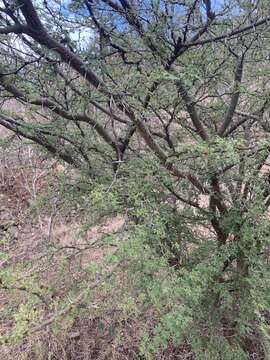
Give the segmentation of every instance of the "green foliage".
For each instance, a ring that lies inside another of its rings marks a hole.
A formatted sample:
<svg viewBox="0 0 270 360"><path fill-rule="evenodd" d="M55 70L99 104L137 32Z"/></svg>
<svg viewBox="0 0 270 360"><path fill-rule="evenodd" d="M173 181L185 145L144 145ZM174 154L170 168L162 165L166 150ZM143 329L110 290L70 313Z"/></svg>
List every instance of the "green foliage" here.
<svg viewBox="0 0 270 360"><path fill-rule="evenodd" d="M221 247L211 239L206 240L202 235L195 235L194 223L185 220L185 214L189 214L189 210L185 209L176 211L173 203L169 203L164 184L168 183L166 172L160 171L157 175L157 163L147 155L143 158L134 160L121 168L123 178L119 178L110 189L111 195L105 198L94 193L101 210L113 203L112 194L118 197L119 204L124 203L129 209L130 224L125 235L125 241L115 238L118 249L111 260L128 263L128 288L123 291L141 302L147 307L154 307L158 314L159 321L152 331L144 336L140 350L150 359L153 354L167 347L168 343L172 341L174 345L180 345L182 341L188 337L192 342L192 347L197 359L246 359L246 353L242 347L244 338L254 337L254 323L264 328L264 319L259 315L263 309L269 307L267 279L270 274L261 254L262 248L268 244L269 226L261 199L258 180L257 196L243 216L237 207L225 216L222 222L222 227L239 238L237 243L231 242ZM222 148L229 163L238 159L233 155L228 159L229 154L233 151L231 145L217 142L213 146ZM241 266L236 262L240 255L249 265L249 273L243 277ZM234 335L232 343L226 333L226 326ZM172 268L171 264L172 256L178 260ZM194 151L205 152L205 147L198 147ZM238 143L233 146L236 152L242 144ZM136 179L131 175L136 166ZM229 260L228 266L224 270L224 264ZM211 159L218 162L218 158Z"/></svg>
<svg viewBox="0 0 270 360"><path fill-rule="evenodd" d="M177 347L188 342L196 359L246 360L254 347L269 358L269 277L269 235L270 177L268 159L270 146L269 127L269 5L267 1L230 1L226 2L196 1L70 1L66 10L58 0L44 3L33 2L36 13L22 0L16 10L5 1L0 11L1 53L0 77L1 95L0 124L43 152L49 164L52 158L58 159L56 167L47 178L47 189L39 196L30 199L27 216L33 217L31 224L40 219L40 211L49 218L49 234L42 239L42 255L37 259L30 256L20 264L12 253L16 246L10 232L1 224L0 246L8 252L0 251L4 265L0 270L0 278L3 290L20 294L5 310L7 317L12 313L13 328L1 341L22 342L32 325L72 304L64 317L64 326L70 330L77 317L88 316L84 310L95 297L87 285L102 276L117 263L120 271L109 280L105 279L97 290L105 300L93 307L99 316L114 302L122 320L140 317L140 312L152 310L153 323L144 327L140 347L141 354L148 359L153 359L170 346ZM70 229L70 239L52 239L53 222L59 213L82 229ZM103 231L107 222L117 216L123 220L124 225L116 231ZM0 148L6 157L12 149L12 137L0 138ZM9 184L3 175L3 190L11 193L16 190L16 177ZM56 334L60 337L62 317L57 315L52 325ZM87 239L94 225L98 228L100 239ZM101 264L93 260L94 249L104 253ZM47 267L54 276L43 285ZM112 323L109 328L110 336L118 336L115 327ZM75 306L72 302L79 292L83 295ZM75 41L84 31L89 39ZM105 323L99 318L100 331L105 331ZM36 184L37 176L28 190ZM27 24L20 29L19 23Z"/></svg>

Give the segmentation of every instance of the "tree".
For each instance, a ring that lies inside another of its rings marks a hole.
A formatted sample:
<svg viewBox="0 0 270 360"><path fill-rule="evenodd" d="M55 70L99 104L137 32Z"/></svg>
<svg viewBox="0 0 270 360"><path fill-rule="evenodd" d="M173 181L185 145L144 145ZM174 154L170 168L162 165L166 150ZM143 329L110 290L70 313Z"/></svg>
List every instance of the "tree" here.
<svg viewBox="0 0 270 360"><path fill-rule="evenodd" d="M267 322L265 317L269 306L268 221L267 212L270 204L268 160L269 148L269 101L269 44L268 23L270 16L267 1L231 1L211 4L211 0L118 1L104 0L73 1L66 7L57 1L34 2L30 0L2 1L0 9L1 71L0 78L2 106L0 124L22 137L29 139L72 166L82 169L91 182L115 197L115 205L102 200L103 208L119 211L130 209L129 214L134 223L127 238L127 245L120 247L119 254L133 265L132 269L143 280L140 285L150 298L156 297L156 303L170 303L162 315L149 351L155 350L171 338L179 342L191 328L193 347L199 359L228 359L245 358L256 338L267 357ZM10 97L21 103L25 110L19 113L7 110ZM166 266L167 285L153 274ZM133 253L128 254L127 246L137 249L135 266ZM153 289L164 289L161 284L169 288L158 296Z"/></svg>

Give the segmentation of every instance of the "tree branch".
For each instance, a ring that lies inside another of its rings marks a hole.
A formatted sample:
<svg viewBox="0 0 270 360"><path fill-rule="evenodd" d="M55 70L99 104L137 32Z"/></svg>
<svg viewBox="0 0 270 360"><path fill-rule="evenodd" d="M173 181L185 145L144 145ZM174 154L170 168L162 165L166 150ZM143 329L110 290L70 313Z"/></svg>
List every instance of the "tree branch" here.
<svg viewBox="0 0 270 360"><path fill-rule="evenodd" d="M11 34L9 33L19 34L26 33L28 29L28 26L20 24L14 24L16 25L12 25L2 28L0 28L0 34Z"/></svg>
<svg viewBox="0 0 270 360"><path fill-rule="evenodd" d="M186 106L186 108L189 114L193 124L197 131L197 132L203 140L207 140L208 136L200 120L199 116L195 107L194 103L188 93L182 81L178 79L175 83L179 90L180 95L184 102Z"/></svg>
<svg viewBox="0 0 270 360"><path fill-rule="evenodd" d="M183 45L183 46L189 48L191 47L204 45L210 43L217 42L224 39L228 39L233 37L237 35L243 35L253 29L265 24L270 21L270 17L267 17L263 19L245 27L235 30L232 31L228 33L211 38L205 39L206 40L192 41Z"/></svg>
<svg viewBox="0 0 270 360"><path fill-rule="evenodd" d="M239 86L241 82L243 73L243 69L244 55L242 55L237 61L235 72L234 81L234 85L233 94L231 98L230 104L226 114L223 122L218 132L219 135L222 136L230 124L232 120L233 116L239 100L240 93Z"/></svg>
<svg viewBox="0 0 270 360"><path fill-rule="evenodd" d="M9 92L13 94L15 98L22 100L23 102L32 104L47 108L55 113L68 120L75 121L84 122L90 124L97 133L110 145L116 150L118 146L117 141L113 139L113 138L103 126L86 114L72 114L61 108L53 102L48 99L44 98L37 98L32 100L27 98L19 89L12 85L7 82L4 77L0 77L0 84Z"/></svg>

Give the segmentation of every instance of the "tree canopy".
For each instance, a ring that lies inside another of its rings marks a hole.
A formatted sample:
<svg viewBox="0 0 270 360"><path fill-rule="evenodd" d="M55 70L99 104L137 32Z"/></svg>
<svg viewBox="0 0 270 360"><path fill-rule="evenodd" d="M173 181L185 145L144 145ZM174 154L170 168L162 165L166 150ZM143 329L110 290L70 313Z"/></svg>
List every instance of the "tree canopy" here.
<svg viewBox="0 0 270 360"><path fill-rule="evenodd" d="M267 359L268 350L269 270L269 233L270 177L268 161L270 146L269 28L270 14L268 1L229 0L225 1L197 0L164 0L160 1L136 0L75 0L65 3L61 1L0 0L0 124L22 138L28 139L68 165L81 171L88 180L92 208L105 216L110 212L128 214L130 225L116 253L119 260L128 263L134 278L133 288L138 287L151 303L160 309L160 322L153 333L145 339L142 352L150 355L171 340L178 344L192 332L192 348L198 359L246 359L255 341Z"/></svg>

